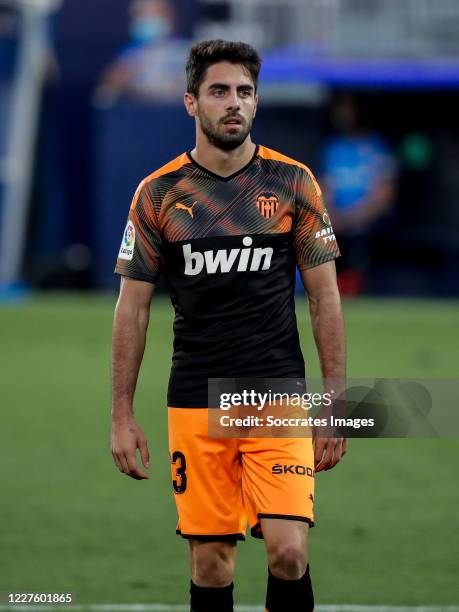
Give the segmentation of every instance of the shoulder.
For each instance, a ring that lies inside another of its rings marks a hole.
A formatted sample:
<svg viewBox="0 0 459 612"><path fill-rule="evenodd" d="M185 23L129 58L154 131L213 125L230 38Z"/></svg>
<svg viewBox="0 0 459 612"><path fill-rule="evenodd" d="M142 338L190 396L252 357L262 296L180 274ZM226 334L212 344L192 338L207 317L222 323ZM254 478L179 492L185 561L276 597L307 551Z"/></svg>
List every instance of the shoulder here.
<svg viewBox="0 0 459 612"><path fill-rule="evenodd" d="M181 155L167 163L144 178L139 184L135 193L133 203L134 207L142 193L149 192L167 190L181 178L183 168L191 163L186 153L182 153Z"/></svg>
<svg viewBox="0 0 459 612"><path fill-rule="evenodd" d="M141 181L140 185L147 185L153 183L157 179L176 173L182 169L186 165L191 163L186 153L183 153L176 158L153 172L146 177Z"/></svg>
<svg viewBox="0 0 459 612"><path fill-rule="evenodd" d="M264 159L276 161L286 164L298 167L305 170L308 168L300 162L281 153L267 147L259 145L258 155Z"/></svg>
<svg viewBox="0 0 459 612"><path fill-rule="evenodd" d="M258 154L264 159L271 160L275 162L297 168L298 170L298 176L301 185L305 185L312 188L320 197L321 193L321 189L313 173L308 166L294 159L284 155L278 152L263 146L259 146L259 150Z"/></svg>
<svg viewBox="0 0 459 612"><path fill-rule="evenodd" d="M313 177L313 174L309 167L299 161L285 155L281 153L264 146L260 145L258 153L261 158L284 164L295 167L300 169L300 174L305 174L310 177Z"/></svg>

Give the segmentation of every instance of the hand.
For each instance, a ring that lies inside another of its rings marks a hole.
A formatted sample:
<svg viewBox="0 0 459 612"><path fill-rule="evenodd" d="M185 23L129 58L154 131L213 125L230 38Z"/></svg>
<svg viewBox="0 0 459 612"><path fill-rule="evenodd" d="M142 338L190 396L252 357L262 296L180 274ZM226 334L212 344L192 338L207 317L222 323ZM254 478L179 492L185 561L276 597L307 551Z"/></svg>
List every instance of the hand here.
<svg viewBox="0 0 459 612"><path fill-rule="evenodd" d="M121 472L137 480L149 479L149 475L138 466L136 458L136 453L137 447L140 451L141 459L144 467L148 469L150 460L148 448L147 440L142 430L133 419L120 421L112 420L111 443L112 454L116 465Z"/></svg>
<svg viewBox="0 0 459 612"><path fill-rule="evenodd" d="M326 471L333 468L340 461L347 451L348 442L339 429L333 425L333 418L337 416L342 417L346 415L346 405L343 379L335 379L332 386L339 391L332 391L336 396L331 405L327 406L322 405L316 417L325 423L313 428L315 472ZM327 388L331 388L329 380Z"/></svg>
<svg viewBox="0 0 459 612"><path fill-rule="evenodd" d="M347 439L340 437L315 437L315 452L314 456L315 472L325 471L333 468L341 459L347 451Z"/></svg>

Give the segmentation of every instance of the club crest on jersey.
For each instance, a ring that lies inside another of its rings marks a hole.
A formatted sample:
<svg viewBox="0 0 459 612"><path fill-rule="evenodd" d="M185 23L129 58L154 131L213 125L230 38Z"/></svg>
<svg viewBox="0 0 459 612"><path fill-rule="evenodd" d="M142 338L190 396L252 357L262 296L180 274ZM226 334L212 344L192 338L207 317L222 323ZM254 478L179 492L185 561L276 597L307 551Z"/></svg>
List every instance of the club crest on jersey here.
<svg viewBox="0 0 459 612"><path fill-rule="evenodd" d="M190 243L182 246L183 253L185 264L184 274L188 276L194 276L200 274L204 269L208 274L223 273L228 273L235 269L238 272L251 272L270 269L273 252L273 248L269 247L263 248L251 248L253 241L250 236L245 236L242 241L242 245L250 248L219 249L215 251L211 250L202 252L198 251L193 251Z"/></svg>
<svg viewBox="0 0 459 612"><path fill-rule="evenodd" d="M279 204L279 198L273 193L267 192L258 196L256 203L257 208L260 213L264 218L269 219L274 216L278 208Z"/></svg>
<svg viewBox="0 0 459 612"><path fill-rule="evenodd" d="M133 223L129 220L124 231L123 237L120 249L118 256L119 259L128 260L128 261L132 260L134 252L135 240L135 228Z"/></svg>

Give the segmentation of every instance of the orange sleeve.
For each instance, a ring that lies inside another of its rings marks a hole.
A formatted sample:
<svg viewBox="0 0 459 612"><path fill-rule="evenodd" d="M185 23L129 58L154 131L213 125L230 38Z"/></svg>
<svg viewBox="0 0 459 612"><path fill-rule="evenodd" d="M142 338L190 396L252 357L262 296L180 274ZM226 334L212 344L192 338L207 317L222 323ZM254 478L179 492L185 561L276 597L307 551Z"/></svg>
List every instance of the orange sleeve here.
<svg viewBox="0 0 459 612"><path fill-rule="evenodd" d="M299 169L299 173L296 186L296 203L295 216L293 228L294 244L298 268L302 270L313 267L334 259L340 255L333 229L324 203L320 187L311 171L305 167Z"/></svg>
<svg viewBox="0 0 459 612"><path fill-rule="evenodd" d="M153 206L153 191L155 187L155 181L146 179L139 184L132 202L122 239L115 269L115 273L135 279L154 283L158 281L163 264L162 247L162 238L157 218Z"/></svg>

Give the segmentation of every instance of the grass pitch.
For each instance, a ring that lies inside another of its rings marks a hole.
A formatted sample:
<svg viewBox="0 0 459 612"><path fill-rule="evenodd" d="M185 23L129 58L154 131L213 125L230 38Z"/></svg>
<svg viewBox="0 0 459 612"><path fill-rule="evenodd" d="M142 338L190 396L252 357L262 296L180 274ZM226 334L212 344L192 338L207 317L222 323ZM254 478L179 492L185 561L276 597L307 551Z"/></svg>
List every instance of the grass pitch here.
<svg viewBox="0 0 459 612"><path fill-rule="evenodd" d="M175 535L176 515L170 482L167 445L165 396L170 364L172 308L166 298L153 299L148 345L136 396L136 415L149 440L152 462L150 481L137 482L121 475L113 464L109 448L109 360L112 313L116 296L35 296L22 305L0 308L0 336L2 342L0 456L1 474L0 591L75 591L78 602L146 602L185 603L188 596L187 544ZM310 533L310 557L316 596L318 603L411 604L458 604L459 489L457 483L459 440L351 440L347 457L333 470L316 476L316 526ZM459 359L458 302L356 300L345 302L350 377L457 377ZM262 542L249 539L239 545L235 598L237 603L263 603L266 569ZM298 300L298 318L309 376L318 376L318 365L304 299Z"/></svg>

